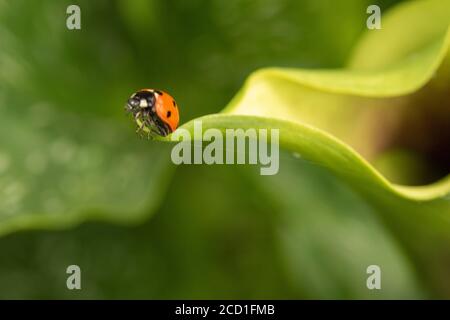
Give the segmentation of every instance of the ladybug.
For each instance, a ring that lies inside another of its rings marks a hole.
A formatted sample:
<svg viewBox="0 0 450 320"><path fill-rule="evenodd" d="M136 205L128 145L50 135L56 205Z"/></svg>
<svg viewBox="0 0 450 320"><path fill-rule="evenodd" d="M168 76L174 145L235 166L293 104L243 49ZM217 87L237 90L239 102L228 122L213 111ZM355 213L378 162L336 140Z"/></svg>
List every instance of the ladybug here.
<svg viewBox="0 0 450 320"><path fill-rule="evenodd" d="M173 98L167 93L163 91L154 89L142 89L133 94L128 100L125 107L126 111L132 114L138 126L137 132L143 131L147 132L149 136L154 135L166 136L176 130L179 122L179 113L177 104Z"/></svg>

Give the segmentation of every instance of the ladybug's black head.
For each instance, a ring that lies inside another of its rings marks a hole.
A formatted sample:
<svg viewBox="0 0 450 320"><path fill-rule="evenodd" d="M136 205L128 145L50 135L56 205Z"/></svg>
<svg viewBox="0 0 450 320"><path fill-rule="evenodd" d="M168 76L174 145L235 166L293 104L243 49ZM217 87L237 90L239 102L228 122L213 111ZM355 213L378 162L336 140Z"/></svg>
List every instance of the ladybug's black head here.
<svg viewBox="0 0 450 320"><path fill-rule="evenodd" d="M142 90L135 93L129 98L125 107L126 110L133 113L139 112L142 109L152 108L154 106L155 102L155 96L153 92L149 90Z"/></svg>

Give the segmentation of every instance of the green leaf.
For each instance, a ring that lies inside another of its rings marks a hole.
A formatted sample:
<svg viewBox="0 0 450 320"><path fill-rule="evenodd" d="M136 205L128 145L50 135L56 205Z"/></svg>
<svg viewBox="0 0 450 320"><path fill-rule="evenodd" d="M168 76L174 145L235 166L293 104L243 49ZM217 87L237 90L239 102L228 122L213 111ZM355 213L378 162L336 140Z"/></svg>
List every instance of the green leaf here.
<svg viewBox="0 0 450 320"><path fill-rule="evenodd" d="M389 114L397 109L407 109L410 97L415 98L417 93L425 94L435 82L448 78L448 70L442 66L447 58L450 41L450 33L447 29L450 16L449 2L429 1L409 3L387 15L383 30L384 37L380 38L376 31L369 31L358 50L354 61L362 60L361 55L370 61L375 54L364 54L379 46L390 46L388 34L407 28L412 35L425 21L434 26L431 39L416 38L423 46L409 45L414 51L397 49L403 54L382 66L378 62L376 71L366 67L335 70L312 70L271 68L258 71L251 75L241 90L226 108L219 114L205 116L197 119L203 121L203 129L216 128L223 130L231 128L280 129L280 147L301 154L302 158L328 168L357 187L380 192L387 192L393 197L401 198L414 202L428 202L445 198L450 193L450 176L432 184L421 186L406 186L392 183L369 163L381 151L378 140L390 138L383 136L388 128L381 126L379 121L384 119L378 116L383 113ZM193 121L183 124L182 128L193 131ZM364 64L361 62L353 62L355 66ZM432 14L437 11L441 13L437 17ZM379 41L374 43L372 36ZM410 42L416 37L409 37ZM413 25L409 21L418 22ZM428 7L435 9L427 11Z"/></svg>
<svg viewBox="0 0 450 320"><path fill-rule="evenodd" d="M302 159L328 169L370 200L383 220L405 246L424 274L436 288L441 286L438 274L449 266L439 260L448 249L450 238L450 179L446 157L449 143L444 136L449 126L448 92L450 80L449 55L450 33L448 29L450 18L450 3L446 1L418 1L404 4L385 16L382 31L368 31L357 47L348 68L337 70L315 70L271 68L258 71L250 76L241 90L221 113L201 117L203 129L216 128L221 130L237 128L280 129L280 145L284 149L300 155ZM390 165L397 165L381 172L374 166L378 159L390 151L409 146L412 153L422 153L423 157L432 160L424 166L404 166L394 161ZM436 142L443 138L444 144L437 151L443 152L443 169L437 177L429 172L425 178L410 167L425 167L431 172L438 168L439 156L419 145L415 149L417 141ZM392 180L387 174L393 170L403 172L392 177L407 177L406 182ZM181 126L193 133L193 120ZM426 126L427 130L416 131L431 119L437 121Z"/></svg>
<svg viewBox="0 0 450 320"><path fill-rule="evenodd" d="M279 14L279 28L273 28L272 42L247 22L247 32L237 23L241 18L230 19L235 7L216 8L228 32L237 40L259 36L257 42L248 42L246 51L236 45L236 54L252 57L251 63L224 56L222 52L232 41L226 37L216 39L219 46L207 46L205 40L191 42L192 36L180 36L180 23L167 26L140 19L149 13L142 12L136 21L132 20L134 8L122 13L135 35L150 34L172 40L165 46L158 41L139 41L146 62L157 69L150 68L131 52L129 42L118 42L119 26L108 7L88 8L83 32L65 34L54 14L45 19L24 1L14 16L3 10L10 21L34 21L32 25L19 23L20 35L39 34L24 42L14 43L27 54L21 57L13 45L1 54L0 80L17 88L0 103L1 141L0 181L18 181L23 190L21 199L2 212L0 233L30 228L67 226L87 219L98 218L123 222L136 221L147 216L158 202L171 175L163 146L137 142L134 136L114 122L62 113L54 109L84 110L90 114L113 114L121 111L117 103L135 86L148 80L149 74L155 83L174 84L177 80L185 95L197 96L193 80L196 74L208 94L198 103L185 103L184 117L201 104L214 106L213 91L224 91L208 84L226 82L231 73L240 74L259 65L282 63L286 65L308 60L311 66L322 63L337 64L347 52L348 44L359 31L350 20L359 21L364 6L359 0L341 4L340 15L326 3L310 2L310 10L324 12L322 20L304 10L304 23L308 26L325 23L321 29L328 30L335 24L352 26L346 36L327 39L308 29L307 34ZM1 241L3 258L1 282L19 285L0 294L7 296L74 296L59 285L65 281L56 274L75 259L90 269L87 289L80 293L86 297L123 297L123 287L128 286L125 295L131 297L186 297L223 296L262 297L266 294L287 297L291 281L286 283L278 261L279 252L273 249L271 230L278 227L272 202L288 207L281 211L285 224L280 233L295 285L303 287L306 296L323 297L373 297L364 286L364 273L352 277L374 259L384 268L389 290L379 295L385 297L420 297L407 260L369 214L371 210L338 188L327 188L329 181L307 176L315 170L307 166L304 174L290 174L294 171L284 159L280 175L258 185L272 193L273 199L263 202L250 185L243 183L234 167L223 167L223 177L208 174L206 180L194 166L184 168L191 174L179 175L169 194L177 194L177 201L167 201L158 218L145 226L131 229L89 224L64 233L22 233ZM408 223L423 227L423 202L432 214L445 218L445 209L429 206L431 197L415 196L398 186L392 184L369 165L367 160L380 152L373 141L374 133L351 127L350 123L365 123L372 113L353 119L361 101L375 105L383 98L381 105L396 105L397 96L411 94L428 83L435 64L440 65L438 40L433 45L428 35L425 42L409 52L424 52L419 58L388 52L385 59L396 57L393 61L366 59L364 51L373 59L373 47L361 45L347 71L324 71L269 69L254 74L223 115L205 117L209 127L222 127L279 126L288 137L282 145L318 165L327 167L380 204L388 220L409 230ZM294 31L303 37L298 51L286 49ZM76 174L88 188L69 183L79 164L91 164ZM42 101L52 101L54 106L35 105L35 100L17 102L19 97L40 96ZM256 11L252 0L238 11L243 18ZM65 4L46 3L51 12L64 12ZM125 262L104 271L104 260ZM264 46L264 53L255 58L247 52ZM193 61L203 67L194 72L184 60ZM3 45L14 38L0 30ZM448 231L437 219L429 218L436 227ZM412 214L390 216L389 212L403 210ZM141 29L145 26L164 29L164 33ZM58 194L63 191L78 188L73 195ZM261 21L267 20L267 10L260 10ZM439 16L446 12L439 8L430 11ZM280 40L280 30L292 34ZM178 47L174 34L185 40ZM168 72L169 68L177 69L180 77ZM179 60L179 49L189 57ZM61 185L63 190L43 194ZM270 50L269 41L282 51ZM284 11L301 12L287 5ZM73 154L75 162L67 161L67 154ZM41 270L37 276L29 274L29 270ZM322 48L339 48L331 54ZM123 166L122 155L130 155ZM215 173L221 169L202 167ZM95 168L101 158L103 169ZM333 262L341 267L327 269ZM396 86L384 85L385 78ZM387 28L387 21L383 14L383 28ZM343 44L331 46L324 43L339 42ZM171 60L171 66L157 62ZM55 55L46 55L48 47ZM368 35L382 34L375 30ZM378 242L372 249L371 241Z"/></svg>

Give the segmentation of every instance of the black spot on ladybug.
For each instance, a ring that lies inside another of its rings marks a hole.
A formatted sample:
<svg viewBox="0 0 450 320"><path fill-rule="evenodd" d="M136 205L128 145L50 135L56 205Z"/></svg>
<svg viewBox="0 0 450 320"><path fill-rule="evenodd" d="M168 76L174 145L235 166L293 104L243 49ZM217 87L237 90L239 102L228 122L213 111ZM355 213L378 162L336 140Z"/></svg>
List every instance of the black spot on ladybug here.
<svg viewBox="0 0 450 320"><path fill-rule="evenodd" d="M161 96L163 95L163 92L159 91L160 90L155 90L156 93Z"/></svg>
<svg viewBox="0 0 450 320"><path fill-rule="evenodd" d="M172 100L174 108L175 107L176 109L177 106L175 100Z"/></svg>
<svg viewBox="0 0 450 320"><path fill-rule="evenodd" d="M168 119L171 115L171 111L167 111L167 117Z"/></svg>

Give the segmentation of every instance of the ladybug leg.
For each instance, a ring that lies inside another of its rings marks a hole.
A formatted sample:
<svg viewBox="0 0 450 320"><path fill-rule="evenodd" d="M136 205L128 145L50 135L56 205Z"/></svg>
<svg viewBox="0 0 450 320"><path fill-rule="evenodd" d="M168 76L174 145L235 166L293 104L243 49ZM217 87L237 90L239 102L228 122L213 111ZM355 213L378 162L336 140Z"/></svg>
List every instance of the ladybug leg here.
<svg viewBox="0 0 450 320"><path fill-rule="evenodd" d="M160 121L156 123L157 131L158 129L158 134L164 136L164 137L168 135L170 132L167 126Z"/></svg>
<svg viewBox="0 0 450 320"><path fill-rule="evenodd" d="M137 127L136 132L139 136L141 138L145 137L144 136L142 128L143 130L143 124L141 124L141 125Z"/></svg>
<svg viewBox="0 0 450 320"><path fill-rule="evenodd" d="M136 120L141 116L141 112L138 112L134 114L134 119Z"/></svg>
<svg viewBox="0 0 450 320"><path fill-rule="evenodd" d="M150 139L151 131L151 123L150 125L149 120L148 118L146 119L144 121L144 119L140 122L142 123L141 127L143 128L144 126L148 129L147 134L147 139Z"/></svg>
<svg viewBox="0 0 450 320"><path fill-rule="evenodd" d="M144 136L143 129L146 124L146 120L145 122L141 117L141 124L137 126L136 132L142 139ZM135 120L138 120L142 114L139 112L135 114Z"/></svg>
<svg viewBox="0 0 450 320"><path fill-rule="evenodd" d="M145 122L146 125L149 130L147 133L147 137L149 140L152 139L153 136L158 135L159 135L159 132L155 129L155 125L153 121L151 118L147 118Z"/></svg>

